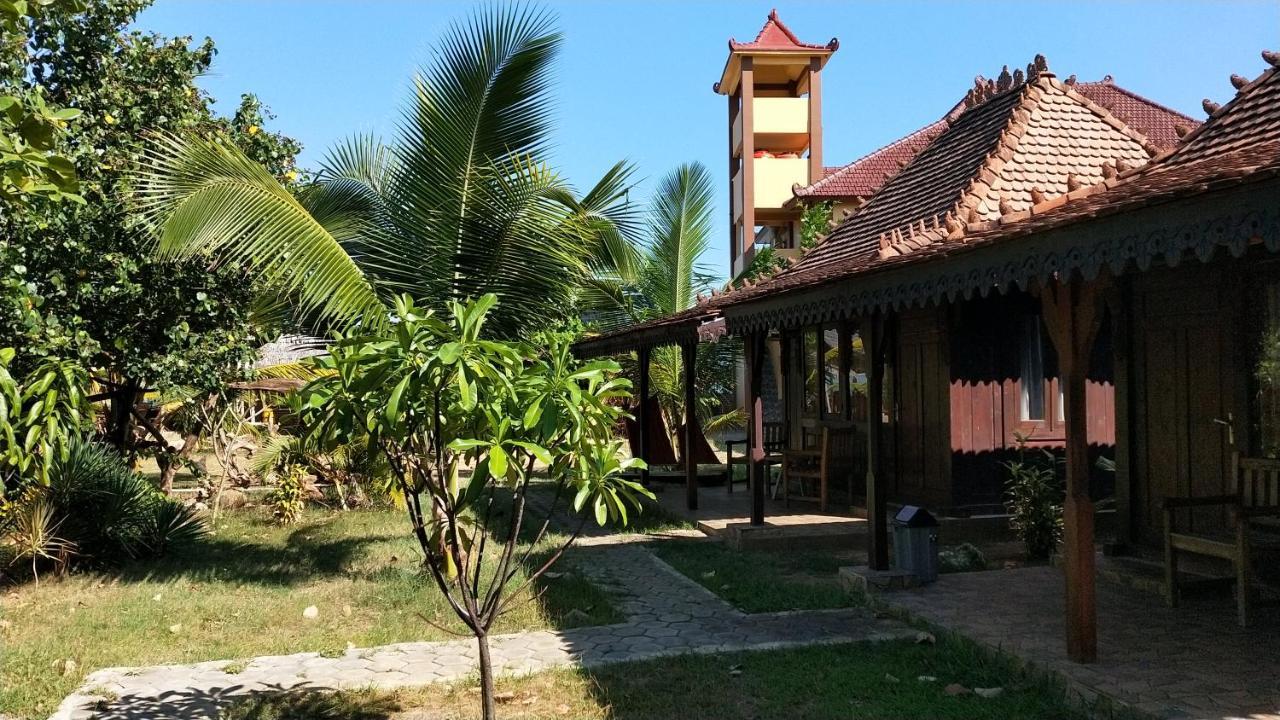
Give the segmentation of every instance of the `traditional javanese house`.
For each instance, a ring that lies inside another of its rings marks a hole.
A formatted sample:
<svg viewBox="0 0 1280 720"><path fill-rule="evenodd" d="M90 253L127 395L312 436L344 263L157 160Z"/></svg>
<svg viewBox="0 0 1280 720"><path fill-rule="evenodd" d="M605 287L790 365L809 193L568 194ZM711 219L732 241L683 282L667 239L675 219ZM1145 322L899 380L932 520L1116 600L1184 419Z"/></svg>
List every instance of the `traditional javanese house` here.
<svg viewBox="0 0 1280 720"><path fill-rule="evenodd" d="M1253 569L1248 562L1248 519L1280 506L1280 463L1248 458L1275 455L1280 439L1276 366L1280 353L1280 55L1267 52L1270 68L1253 81L1234 76L1235 98L1221 106L1205 101L1208 120L1177 142L1055 77L1041 57L1021 71L978 82L933 138L866 198L815 248L773 276L708 299L684 313L583 342L583 353L615 352L676 343L692 358L698 342L726 332L744 339L753 523L764 522L765 494L761 391L770 341L780 344L791 446L803 445L826 423L855 428L857 461L844 467L855 502L867 509L869 565L888 569L885 517L888 503L920 503L949 512L997 504L1005 481L999 462L1020 443L1053 447L1065 460L1064 544L1068 654L1086 662L1097 655L1094 597L1095 502L1114 503L1117 547L1166 547L1166 554L1207 552L1233 561L1241 622L1247 622ZM1171 602L1178 598L1174 568L1167 568ZM1098 457L1107 456L1113 469L1099 470ZM1227 532L1236 541L1205 540Z"/></svg>

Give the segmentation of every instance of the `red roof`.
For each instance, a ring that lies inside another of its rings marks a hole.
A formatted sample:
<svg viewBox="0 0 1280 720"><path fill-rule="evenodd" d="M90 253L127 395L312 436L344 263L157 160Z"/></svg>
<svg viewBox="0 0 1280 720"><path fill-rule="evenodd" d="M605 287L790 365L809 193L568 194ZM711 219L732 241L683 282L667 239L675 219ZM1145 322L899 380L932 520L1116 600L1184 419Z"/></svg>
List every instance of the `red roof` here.
<svg viewBox="0 0 1280 720"><path fill-rule="evenodd" d="M822 180L796 191L796 197L821 200L869 197L943 132L963 105L951 110L948 115L842 167L826 172ZM1198 126L1198 121L1117 85L1108 76L1100 82L1079 82L1069 79L1067 84L1093 102L1104 108L1145 137L1160 150L1175 148L1179 141L1178 128L1188 131Z"/></svg>
<svg viewBox="0 0 1280 720"><path fill-rule="evenodd" d="M776 9L771 11L766 22L752 42L742 44L730 38L730 49L736 51L747 50L770 51L809 50L825 50L834 49L826 45L801 42L796 36L779 18Z"/></svg>

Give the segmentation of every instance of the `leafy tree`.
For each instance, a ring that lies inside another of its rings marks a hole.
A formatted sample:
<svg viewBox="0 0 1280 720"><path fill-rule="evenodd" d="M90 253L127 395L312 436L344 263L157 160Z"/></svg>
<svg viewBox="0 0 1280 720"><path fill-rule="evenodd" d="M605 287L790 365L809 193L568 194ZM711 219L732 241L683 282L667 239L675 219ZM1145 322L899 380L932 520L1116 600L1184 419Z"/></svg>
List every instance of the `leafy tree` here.
<svg viewBox="0 0 1280 720"><path fill-rule="evenodd" d="M68 128L67 157L74 163L85 204L43 204L30 211L0 218L0 254L6 261L0 272L0 287L7 290L0 318L0 344L18 348L17 367L29 367L50 358L76 359L92 368L112 407L106 419L108 441L128 454L149 447L166 454L173 450L155 433L149 443L139 444L135 436L139 400L146 390L186 386L208 391L220 385L230 371L247 366L269 329L255 323L254 301L265 288L238 268L212 267L200 259L158 260L153 255L153 239L133 225L130 175L141 154L146 133L189 131L219 136L267 165L285 187L295 188L300 181L292 164L300 146L292 139L262 130L266 114L257 99L246 95L233 119L215 118L209 97L194 82L209 69L215 50L211 39L192 45L190 38L169 38L127 29L146 0L87 0L78 6L50 5L27 25L26 41L8 46L6 88L39 92L50 104L77 109L83 115Z"/></svg>
<svg viewBox="0 0 1280 720"><path fill-rule="evenodd" d="M142 210L165 258L212 260L218 268L246 268L291 292L310 319L342 328L385 328L396 293L407 293L426 306L442 311L451 302L494 292L502 301L490 323L502 337L522 336L573 317L575 292L599 266L612 266L632 221L625 199L630 170L619 163L580 198L546 163L552 105L552 63L562 40L545 15L525 9L490 8L447 30L433 63L415 77L415 91L403 114L396 142L388 146L371 137L355 137L335 147L321 165L314 187L297 197L238 147L202 134L168 132L156 137L138 182Z"/></svg>
<svg viewBox="0 0 1280 720"><path fill-rule="evenodd" d="M488 630L526 586L549 568L576 537L577 530L543 562L534 564L531 554L543 538L560 502L571 497L574 510L589 509L598 523L625 522L647 491L621 474L639 461L620 462L612 431L621 414L618 402L628 397L628 381L612 377L618 366L608 361L582 364L571 355L569 335L548 333L528 345L487 340L483 332L498 299L490 293L471 303L451 303L447 319L419 309L407 295L396 302L396 325L380 333L339 341L317 363L333 373L314 381L294 396L294 408L310 430L307 440L320 448L341 444L358 434L389 463L431 577L478 642L485 718L494 718L493 679L488 647ZM526 549L520 551L536 469L543 471L554 494ZM520 568L530 569L523 583L515 582Z"/></svg>
<svg viewBox="0 0 1280 720"><path fill-rule="evenodd" d="M717 283L714 277L696 264L712 243L713 180L704 166L696 163L679 166L661 180L649 209L646 222L647 244L630 248L631 257L615 264L616 271L598 275L584 292L584 305L589 321L599 329L609 330L686 310ZM695 385L700 419L708 427L733 424L742 420L739 413L718 414L722 399L732 395L740 344L730 338L715 344L705 344L699 347ZM673 429L684 419L683 364L679 347L656 347L651 356L650 382L669 427Z"/></svg>

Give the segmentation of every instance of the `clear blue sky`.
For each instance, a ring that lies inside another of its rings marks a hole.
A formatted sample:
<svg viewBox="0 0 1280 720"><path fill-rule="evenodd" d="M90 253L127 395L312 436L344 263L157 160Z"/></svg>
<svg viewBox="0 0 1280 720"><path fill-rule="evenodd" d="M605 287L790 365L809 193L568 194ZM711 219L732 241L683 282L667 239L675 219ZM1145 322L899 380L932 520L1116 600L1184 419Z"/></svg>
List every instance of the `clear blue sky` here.
<svg viewBox="0 0 1280 720"><path fill-rule="evenodd" d="M781 17L804 41L825 42L835 35L842 44L824 73L825 161L829 165L844 163L942 116L968 89L977 73L993 78L1004 64L1020 68L1041 52L1057 75L1093 80L1111 73L1119 84L1198 118L1204 96L1223 103L1234 93L1227 79L1234 72L1252 78L1263 70L1260 49L1280 49L1280 1L1139 2L1022 2L792 2L777 5ZM727 38L752 39L774 4L766 2L546 2L566 36L558 76L557 167L579 187L587 187L618 159L632 159L646 180L637 191L639 200L662 174L681 162L701 161L721 183L717 197L725 203L726 101L711 90L727 56ZM413 71L429 59L434 41L451 20L467 16L470 3L325 0L160 0L139 19L140 27L170 35L212 36L220 50L212 72L202 83L229 112L242 92L256 92L279 116L272 126L304 142L303 165L314 164L336 139L361 130L390 135ZM703 263L725 274L728 238L717 242ZM723 227L727 211L720 207L715 217Z"/></svg>

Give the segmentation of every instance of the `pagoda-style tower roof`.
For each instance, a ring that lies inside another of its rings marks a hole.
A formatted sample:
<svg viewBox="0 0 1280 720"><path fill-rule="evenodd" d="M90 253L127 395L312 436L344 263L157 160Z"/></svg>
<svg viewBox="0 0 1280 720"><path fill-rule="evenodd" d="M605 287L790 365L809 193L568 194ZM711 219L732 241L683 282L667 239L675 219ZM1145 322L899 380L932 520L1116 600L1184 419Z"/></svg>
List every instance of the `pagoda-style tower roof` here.
<svg viewBox="0 0 1280 720"><path fill-rule="evenodd" d="M760 58L764 61L756 65L756 71L763 81L782 84L801 81L805 75L796 68L808 69L808 63L802 61L811 58L819 58L820 68L838 47L838 40L833 38L825 44L806 43L802 41L780 20L776 10L771 11L765 23L752 42L739 42L731 38L729 42L730 54L720 80L713 89L720 94L731 94L736 91L743 57Z"/></svg>

